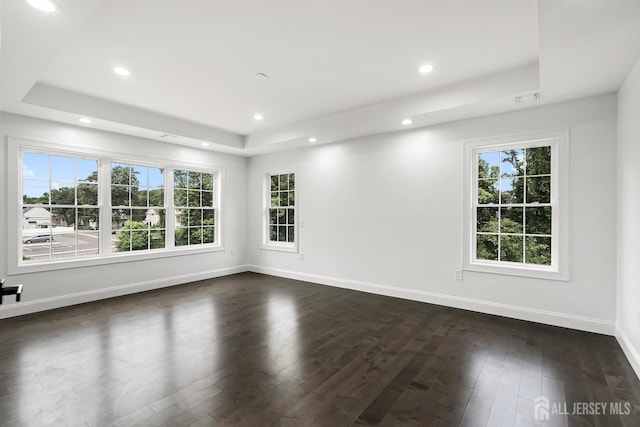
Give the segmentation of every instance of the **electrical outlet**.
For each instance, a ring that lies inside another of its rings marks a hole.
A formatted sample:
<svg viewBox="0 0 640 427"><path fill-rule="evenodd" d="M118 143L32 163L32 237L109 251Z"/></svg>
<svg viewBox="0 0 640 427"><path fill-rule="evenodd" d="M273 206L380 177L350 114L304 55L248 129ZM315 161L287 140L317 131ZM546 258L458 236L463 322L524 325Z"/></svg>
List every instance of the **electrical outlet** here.
<svg viewBox="0 0 640 427"><path fill-rule="evenodd" d="M456 280L460 281L463 280L463 271L461 270L456 270L455 272L455 276Z"/></svg>

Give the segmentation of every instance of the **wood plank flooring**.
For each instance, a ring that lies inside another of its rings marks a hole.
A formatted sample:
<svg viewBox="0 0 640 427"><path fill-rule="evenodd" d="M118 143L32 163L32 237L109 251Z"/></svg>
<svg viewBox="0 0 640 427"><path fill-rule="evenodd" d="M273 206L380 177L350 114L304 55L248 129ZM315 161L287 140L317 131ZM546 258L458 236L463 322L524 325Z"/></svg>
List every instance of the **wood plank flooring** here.
<svg viewBox="0 0 640 427"><path fill-rule="evenodd" d="M640 384L614 338L465 311L250 273L231 276L0 321L0 426L60 426L350 426L640 426ZM549 420L535 420L534 402L540 395L548 399ZM605 414L596 415L580 402L606 402Z"/></svg>

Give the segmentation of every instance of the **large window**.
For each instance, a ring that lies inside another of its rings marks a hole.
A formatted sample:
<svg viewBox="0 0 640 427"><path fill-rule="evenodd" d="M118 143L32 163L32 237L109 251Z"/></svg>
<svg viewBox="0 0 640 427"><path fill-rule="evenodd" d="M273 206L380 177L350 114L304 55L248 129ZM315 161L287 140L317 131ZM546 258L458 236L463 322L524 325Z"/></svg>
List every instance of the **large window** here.
<svg viewBox="0 0 640 427"><path fill-rule="evenodd" d="M468 237L469 241L466 268L527 275L532 272L542 272L542 277L554 272L559 278L565 260L563 239L565 228L562 223L563 213L563 173L561 169L563 137L559 136L554 138L528 139L500 143L495 141L469 144L468 149L471 187L470 192Z"/></svg>
<svg viewBox="0 0 640 427"><path fill-rule="evenodd" d="M21 236L22 260L35 262L99 254L100 249L100 236L99 229L100 207L98 203L98 161L94 159L25 151L22 155L22 200L20 224Z"/></svg>
<svg viewBox="0 0 640 427"><path fill-rule="evenodd" d="M11 255L13 266L36 266L44 263L50 267L61 262L91 263L90 259L107 258L114 255L141 256L176 251L184 252L221 250L219 207L220 173L206 168L143 160L121 161L117 155L91 154L89 150L77 149L81 152L53 144L13 140L10 149L18 160L16 171L21 178L14 193L18 204L15 235L17 256Z"/></svg>
<svg viewBox="0 0 640 427"><path fill-rule="evenodd" d="M157 249L165 249L166 223L166 213L164 199L164 172L162 168L118 163L111 163L111 188L112 228L116 233L112 248L114 252L122 252Z"/></svg>
<svg viewBox="0 0 640 427"><path fill-rule="evenodd" d="M267 174L265 182L265 237L264 247L285 250L294 250L297 248L296 243L297 230L296 221L296 196L295 173L291 172Z"/></svg>
<svg viewBox="0 0 640 427"><path fill-rule="evenodd" d="M215 243L216 237L215 174L186 170L174 170L174 189L175 217L176 230L175 235L175 246L197 245Z"/></svg>

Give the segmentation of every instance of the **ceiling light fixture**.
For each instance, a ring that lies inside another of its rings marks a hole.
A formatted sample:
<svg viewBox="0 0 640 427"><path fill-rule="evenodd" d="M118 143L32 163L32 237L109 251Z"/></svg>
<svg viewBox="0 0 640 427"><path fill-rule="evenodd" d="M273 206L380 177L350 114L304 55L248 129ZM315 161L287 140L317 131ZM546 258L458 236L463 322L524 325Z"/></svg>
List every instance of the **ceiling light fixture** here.
<svg viewBox="0 0 640 427"><path fill-rule="evenodd" d="M112 69L114 73L120 76L128 76L130 75L130 71L127 69L123 67L119 66L116 66L112 68Z"/></svg>
<svg viewBox="0 0 640 427"><path fill-rule="evenodd" d="M88 124L92 123L92 120L88 118L84 117L82 117L77 119L78 121L84 124Z"/></svg>
<svg viewBox="0 0 640 427"><path fill-rule="evenodd" d="M54 2L50 0L27 0L30 6L34 7L34 8L46 13L51 14L57 14L61 13L62 9L59 5Z"/></svg>
<svg viewBox="0 0 640 427"><path fill-rule="evenodd" d="M406 118L402 120L401 124L404 125L409 125L413 123L412 119L408 118Z"/></svg>
<svg viewBox="0 0 640 427"><path fill-rule="evenodd" d="M315 143L317 142L317 138L313 137L311 137L307 140L311 143Z"/></svg>
<svg viewBox="0 0 640 427"><path fill-rule="evenodd" d="M202 145L204 147L208 147L211 145L207 142L202 142L201 146Z"/></svg>
<svg viewBox="0 0 640 427"><path fill-rule="evenodd" d="M432 72L434 68L432 65L428 64L424 64L419 68L419 72L425 74Z"/></svg>
<svg viewBox="0 0 640 427"><path fill-rule="evenodd" d="M264 119L263 115L258 113L253 116L254 119L258 121L262 121Z"/></svg>

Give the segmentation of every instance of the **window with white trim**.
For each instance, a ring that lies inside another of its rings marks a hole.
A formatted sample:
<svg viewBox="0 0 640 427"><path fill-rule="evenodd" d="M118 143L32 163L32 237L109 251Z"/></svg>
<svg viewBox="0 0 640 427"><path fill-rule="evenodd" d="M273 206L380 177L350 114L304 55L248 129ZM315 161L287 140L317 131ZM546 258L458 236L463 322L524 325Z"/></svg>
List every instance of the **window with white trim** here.
<svg viewBox="0 0 640 427"><path fill-rule="evenodd" d="M564 208L565 167L560 166L566 161L564 153L566 136L559 134L555 137L538 139L525 139L511 138L506 141L484 141L467 143L467 151L470 185L468 210L469 218L467 230L468 247L465 251L465 267L471 270L553 278L565 278L566 272Z"/></svg>
<svg viewBox="0 0 640 427"><path fill-rule="evenodd" d="M174 196L176 229L175 234L175 246L181 246L210 244L216 242L216 230L215 181L215 175L211 173L204 173L188 170L174 170Z"/></svg>
<svg viewBox="0 0 640 427"><path fill-rule="evenodd" d="M291 172L279 172L267 174L265 181L265 197L264 246L284 250L297 250L297 241L296 194L295 173Z"/></svg>
<svg viewBox="0 0 640 427"><path fill-rule="evenodd" d="M10 151L16 162L9 167L21 178L12 186L11 197L18 209L11 216L17 227L9 235L16 242L10 256L13 269L25 267L38 272L38 265L49 268L62 268L61 262L88 265L113 256L146 256L143 254L199 252L222 249L220 234L220 172L204 168L143 159L123 161L116 153L101 152L95 155L88 149L23 140L10 139Z"/></svg>
<svg viewBox="0 0 640 427"><path fill-rule="evenodd" d="M97 159L24 151L21 157L22 178L21 182L22 196L21 216L20 220L22 260L33 262L45 261L98 254L100 246L99 222L101 207L98 203L98 163Z"/></svg>

